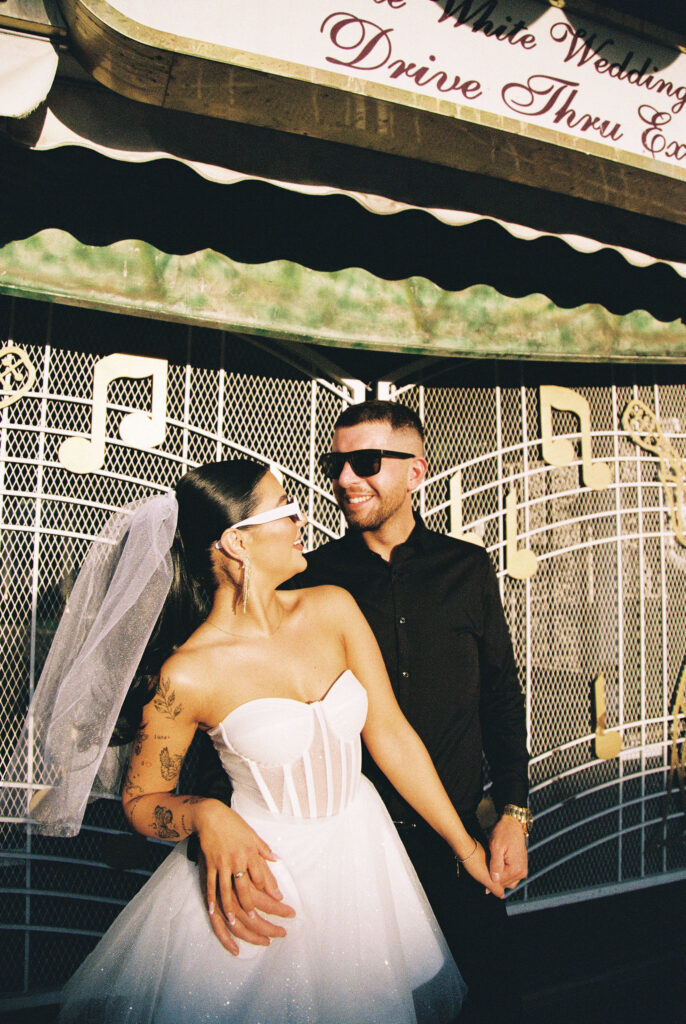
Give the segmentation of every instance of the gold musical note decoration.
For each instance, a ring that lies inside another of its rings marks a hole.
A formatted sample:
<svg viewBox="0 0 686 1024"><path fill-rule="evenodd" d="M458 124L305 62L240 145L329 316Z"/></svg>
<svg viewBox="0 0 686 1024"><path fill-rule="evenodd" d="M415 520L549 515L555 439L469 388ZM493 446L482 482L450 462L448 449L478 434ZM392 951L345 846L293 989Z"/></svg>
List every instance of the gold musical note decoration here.
<svg viewBox="0 0 686 1024"><path fill-rule="evenodd" d="M528 548L517 548L518 533L517 528L517 490L513 487L506 496L506 571L509 576L515 579L522 580L528 579L536 573L538 566L537 556Z"/></svg>
<svg viewBox="0 0 686 1024"><path fill-rule="evenodd" d="M686 547L686 462L664 434L656 415L647 405L638 399L632 399L627 405L622 415L622 427L638 446L659 458L659 478L665 492L672 529L679 544Z"/></svg>
<svg viewBox="0 0 686 1024"><path fill-rule="evenodd" d="M36 381L36 370L24 351L18 347L10 344L0 349L0 389L8 394L0 400L0 410L17 402L30 391Z"/></svg>
<svg viewBox="0 0 686 1024"><path fill-rule="evenodd" d="M595 745L596 756L603 760L611 760L618 756L622 749L623 743L621 733L616 731L606 732L607 719L605 691L605 680L604 673L600 671L595 681L595 714L596 718Z"/></svg>
<svg viewBox="0 0 686 1024"><path fill-rule="evenodd" d="M663 814L659 833L655 835L648 846L649 851L684 841L683 824L681 833L672 839L668 838L668 825L671 796L676 782L679 786L681 806L686 817L686 735L680 741L681 716L686 716L686 657L681 666L673 710L671 738L670 769L663 804ZM681 751L678 750L681 742Z"/></svg>
<svg viewBox="0 0 686 1024"><path fill-rule="evenodd" d="M473 531L463 532L462 501L462 474L459 468L450 479L450 528L449 535L454 538L469 542L484 547L483 538Z"/></svg>
<svg viewBox="0 0 686 1024"><path fill-rule="evenodd" d="M73 437L63 441L59 451L59 461L66 468L76 473L93 472L104 465L107 391L110 383L119 378L143 379L152 376L152 397L150 414L140 411L130 413L123 417L119 426L120 435L126 446L144 449L152 448L161 444L165 438L166 426L167 360L122 354L117 353L105 357L98 362L94 368L91 438Z"/></svg>
<svg viewBox="0 0 686 1024"><path fill-rule="evenodd" d="M541 385L540 390L540 409L542 436L542 452L544 460L557 467L568 466L575 459L575 448L569 440L562 438L554 438L552 426L552 408L570 412L578 417L580 423L582 476L583 484L593 490L604 490L613 482L612 468L602 461L593 462L592 453L591 422L590 406L587 399L574 390L554 385Z"/></svg>

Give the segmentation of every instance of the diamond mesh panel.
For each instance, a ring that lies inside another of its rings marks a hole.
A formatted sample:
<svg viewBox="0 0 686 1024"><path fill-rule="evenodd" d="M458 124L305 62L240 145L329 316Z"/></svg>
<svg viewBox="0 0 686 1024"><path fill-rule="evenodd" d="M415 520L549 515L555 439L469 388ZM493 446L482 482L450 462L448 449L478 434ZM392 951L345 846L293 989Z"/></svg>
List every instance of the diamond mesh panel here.
<svg viewBox="0 0 686 1024"><path fill-rule="evenodd" d="M425 421L430 475L416 502L431 528L455 532L457 511L450 484L460 472L462 531L482 540L496 568L526 697L531 754L532 807L537 817L529 879L509 898L531 904L541 899L686 869L683 817L677 794L665 797L675 688L684 655L686 548L675 539L656 457L640 448L621 427L621 413L634 397L654 411L669 442L686 458L686 388L653 380L648 371L623 372L616 382L603 370L570 377L570 368L459 366L441 375L440 384L408 384L390 393L418 411ZM343 532L341 517L315 457L329 448L334 420L351 397L346 388L293 369L249 339L13 301L1 300L0 345L10 339L24 349L38 371L34 392L0 411L0 666L4 694L0 709L0 765L5 768L70 588L90 542L116 507L168 487L189 467L219 458L254 456L275 465L307 514L310 549ZM0 980L6 992L61 984L166 853L166 845L130 837L118 803L102 800L89 807L83 832L71 841L26 834L19 805L4 828L0 870ZM66 437L91 435L93 370L103 355L123 350L169 357L165 440L155 449L127 448L118 432L123 415L151 407L151 379L117 379L108 389L104 464L85 475L68 471L58 459ZM594 491L584 483L581 420L569 410L552 409L552 435L571 441L574 453L569 465L552 465L542 450L541 383L572 388L588 407L593 461L603 460L612 470L611 486ZM609 729L622 729L622 755L602 761L595 754L594 680L603 670ZM514 549L528 548L537 557L536 574L521 580L510 575ZM504 503L515 491L516 537L509 537ZM94 321L85 332L82 315Z"/></svg>
<svg viewBox="0 0 686 1024"><path fill-rule="evenodd" d="M596 387L555 367L542 380L540 368L521 366L516 371L520 381L499 383L495 374L485 387L403 387L390 395L424 412L427 429L427 454L431 470L421 501L428 524L440 530L451 530L449 480L461 472L461 530L481 537L496 567L527 703L533 808L537 823L530 847L530 876L509 898L518 903L645 878L686 868L683 806L666 792L675 689L685 652L686 616L681 596L686 578L686 548L675 539L656 457L640 448L621 427L621 414L634 397L656 412L664 435L684 459L686 452L686 392L683 386L653 383L648 372L635 370L635 383L607 381ZM591 440L585 444L581 419L569 409L552 407L552 437L571 441L574 453L569 465L552 465L542 454L541 383L569 388L582 398ZM514 487L517 497L516 546L530 549L538 558L534 575L516 580L508 571L505 497ZM604 673L608 731L620 729L624 745L619 756L603 761L596 755L595 679ZM611 485L595 491L588 486L582 455L595 462L603 461L613 471Z"/></svg>

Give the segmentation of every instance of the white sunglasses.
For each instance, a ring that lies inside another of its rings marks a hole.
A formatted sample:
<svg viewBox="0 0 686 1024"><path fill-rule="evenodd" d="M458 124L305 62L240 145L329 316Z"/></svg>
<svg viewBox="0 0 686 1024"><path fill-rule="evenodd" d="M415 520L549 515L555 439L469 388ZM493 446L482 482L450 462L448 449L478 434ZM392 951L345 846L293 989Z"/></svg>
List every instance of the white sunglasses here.
<svg viewBox="0 0 686 1024"><path fill-rule="evenodd" d="M294 499L285 504L263 512L231 525L230 529L240 528L255 525L259 525L278 520L282 518L290 518L295 522L301 521L302 517L297 500ZM218 550L220 547L220 542L216 541L215 546Z"/></svg>

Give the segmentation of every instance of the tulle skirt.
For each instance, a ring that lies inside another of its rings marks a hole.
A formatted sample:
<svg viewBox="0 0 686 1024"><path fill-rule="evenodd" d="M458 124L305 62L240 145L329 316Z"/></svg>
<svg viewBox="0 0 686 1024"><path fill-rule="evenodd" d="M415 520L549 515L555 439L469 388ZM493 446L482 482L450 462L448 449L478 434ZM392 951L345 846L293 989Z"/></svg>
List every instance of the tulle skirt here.
<svg viewBox="0 0 686 1024"><path fill-rule="evenodd" d="M296 910L296 918L283 921L288 935L264 947L241 942L238 958L225 951L212 932L199 884L197 866L186 858L186 843L179 844L117 919L65 988L60 1024L199 1024L204 1021L249 1024L446 1024L458 1015L465 988L407 855L375 789L364 777L357 797L345 811L333 817L309 819L275 817L235 794L232 806L251 824L280 858L272 867L286 902Z"/></svg>

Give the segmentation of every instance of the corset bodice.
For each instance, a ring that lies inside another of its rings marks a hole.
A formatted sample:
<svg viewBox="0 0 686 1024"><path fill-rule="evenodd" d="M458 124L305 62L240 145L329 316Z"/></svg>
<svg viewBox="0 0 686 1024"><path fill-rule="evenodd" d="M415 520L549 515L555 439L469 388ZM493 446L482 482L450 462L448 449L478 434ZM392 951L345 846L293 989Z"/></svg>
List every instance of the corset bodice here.
<svg viewBox="0 0 686 1024"><path fill-rule="evenodd" d="M303 818L325 817L340 813L356 795L360 779L361 751L360 733L367 713L367 696L364 688L350 670L345 670L320 700L308 703L288 698L257 698L241 705L208 732L236 791L274 814Z"/></svg>

